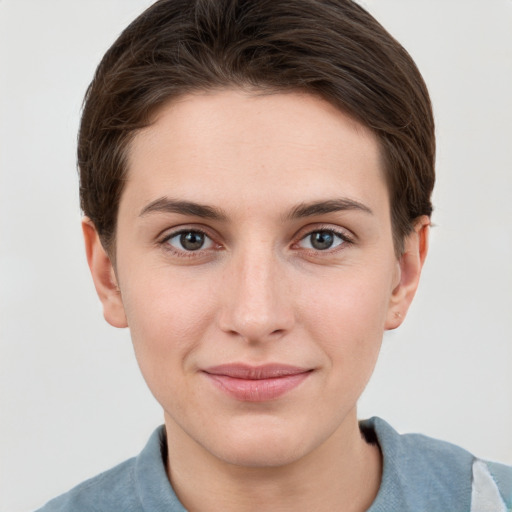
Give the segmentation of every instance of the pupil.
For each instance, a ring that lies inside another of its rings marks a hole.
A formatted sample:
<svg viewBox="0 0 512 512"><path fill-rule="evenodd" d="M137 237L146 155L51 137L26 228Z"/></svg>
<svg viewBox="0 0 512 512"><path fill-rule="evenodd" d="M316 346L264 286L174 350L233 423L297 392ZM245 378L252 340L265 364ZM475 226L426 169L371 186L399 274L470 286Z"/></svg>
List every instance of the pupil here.
<svg viewBox="0 0 512 512"><path fill-rule="evenodd" d="M324 250L330 248L334 242L334 237L332 233L328 231L319 231L312 234L310 239L311 241L311 245L316 249L320 250Z"/></svg>
<svg viewBox="0 0 512 512"><path fill-rule="evenodd" d="M204 234L197 232L190 232L181 234L180 239L181 246L190 251L194 251L199 249L203 246L204 242Z"/></svg>

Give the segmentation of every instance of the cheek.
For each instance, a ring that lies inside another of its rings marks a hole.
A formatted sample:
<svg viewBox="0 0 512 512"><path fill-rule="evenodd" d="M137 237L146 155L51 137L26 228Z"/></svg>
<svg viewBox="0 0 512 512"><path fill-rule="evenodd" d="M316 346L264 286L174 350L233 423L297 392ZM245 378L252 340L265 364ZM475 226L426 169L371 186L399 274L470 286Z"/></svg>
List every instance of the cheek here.
<svg viewBox="0 0 512 512"><path fill-rule="evenodd" d="M342 271L326 280L316 280L316 288L313 283L303 289L309 290L302 303L301 308L303 312L304 322L312 338L317 340L323 347L327 355L332 359L331 364L336 365L342 360L346 370L352 368L360 368L366 360L372 368L378 354L386 322L391 287L389 273L367 267L359 270ZM319 288L319 282L325 283Z"/></svg>
<svg viewBox="0 0 512 512"><path fill-rule="evenodd" d="M214 310L213 296L209 293L208 288L200 279L184 279L165 268L159 271L145 272L143 276L133 272L130 277L129 287L122 288L123 302L134 347L140 368L150 387L154 387L149 381L160 382L170 379L179 372L186 371L190 356L199 346L212 321Z"/></svg>
<svg viewBox="0 0 512 512"><path fill-rule="evenodd" d="M349 321L354 315L360 318L366 317L373 318L377 321L387 309L391 297L392 285L393 266L381 264L366 265L362 264L338 268L323 275L309 275L307 282L301 281L300 289L296 291L314 310L318 314L322 317L322 311L336 315L340 320Z"/></svg>

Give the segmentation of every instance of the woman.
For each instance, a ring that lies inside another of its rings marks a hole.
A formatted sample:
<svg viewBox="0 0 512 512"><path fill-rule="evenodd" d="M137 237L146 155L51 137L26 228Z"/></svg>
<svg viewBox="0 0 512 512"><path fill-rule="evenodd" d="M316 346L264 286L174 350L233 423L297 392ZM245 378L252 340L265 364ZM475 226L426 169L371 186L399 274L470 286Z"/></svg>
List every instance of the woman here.
<svg viewBox="0 0 512 512"><path fill-rule="evenodd" d="M435 150L433 117L426 87L408 53L367 13L354 2L282 1L221 2L160 0L133 22L107 52L86 95L79 140L80 189L87 257L106 320L115 327L129 327L141 373L164 411L165 426L156 431L141 455L85 483L47 505L41 510L371 510L505 510L512 505L512 469L482 461L458 447L419 436L400 436L380 418L358 423L357 402L374 368L384 331L400 326L416 291L428 247Z"/></svg>

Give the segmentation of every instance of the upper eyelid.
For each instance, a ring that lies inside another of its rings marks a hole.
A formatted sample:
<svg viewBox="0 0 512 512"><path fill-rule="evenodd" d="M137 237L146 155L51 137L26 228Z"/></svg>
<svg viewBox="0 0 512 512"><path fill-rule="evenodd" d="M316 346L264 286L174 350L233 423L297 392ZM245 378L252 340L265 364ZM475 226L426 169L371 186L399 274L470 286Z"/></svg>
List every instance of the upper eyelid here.
<svg viewBox="0 0 512 512"><path fill-rule="evenodd" d="M221 249L222 247L214 238L208 234L207 230L198 228L183 227L183 228L172 229L171 231L165 230L162 232L166 235L156 238L156 245L164 250L168 254L174 255L174 257L185 258L200 258L214 251ZM175 247L173 244L169 243L172 239L179 236L184 233L189 233L194 232L200 233L210 240L211 245L213 246L204 248L202 247L196 250L188 250L184 248Z"/></svg>
<svg viewBox="0 0 512 512"><path fill-rule="evenodd" d="M302 239L310 235L317 232L331 232L343 238L348 238L348 235L346 234L346 230L331 228L317 228L308 231L303 235L299 238Z"/></svg>
<svg viewBox="0 0 512 512"><path fill-rule="evenodd" d="M330 231L334 233L344 239L350 241L355 241L357 237L352 231L346 228L339 226L334 226L331 224L325 224L321 223L317 225L311 225L305 226L298 231L296 236L296 240L301 240L315 232L322 231Z"/></svg>
<svg viewBox="0 0 512 512"><path fill-rule="evenodd" d="M164 230L156 237L155 241L156 245L163 248L168 251L177 255L180 254L192 256L195 254L196 256L222 248L222 244L219 243L217 238L209 233L207 229L195 227L189 227L176 228L172 228ZM202 248L202 247L194 251L189 251L184 248L181 249L169 243L172 239L184 233L188 233L190 232L195 232L200 233L208 239L212 245L211 247Z"/></svg>
<svg viewBox="0 0 512 512"><path fill-rule="evenodd" d="M316 224L310 224L299 229L292 238L291 243L293 245L315 232L322 231L330 231L339 236L344 240L348 242L353 242L357 240L357 236L352 231L347 228L326 223L320 223ZM191 224L187 225L177 226L173 228L166 228L159 233L156 238L159 243L165 242L182 233L197 231L203 234L212 240L216 245L225 245L218 240L223 239L215 231L208 227L200 224Z"/></svg>
<svg viewBox="0 0 512 512"><path fill-rule="evenodd" d="M314 233L324 231L333 233L336 238L337 236L341 243L333 247L330 247L324 250L305 248L304 249L309 251L314 250L323 253L328 253L332 251L338 250L340 246L344 246L344 245L353 243L353 239L339 232L332 229L316 229L318 230L313 230L307 233L292 244L293 245L297 245L306 240Z"/></svg>
<svg viewBox="0 0 512 512"><path fill-rule="evenodd" d="M198 229L184 229L180 230L174 231L165 236L164 237L162 241L167 241L185 233L200 233L213 241L213 238L206 232L202 230Z"/></svg>
<svg viewBox="0 0 512 512"><path fill-rule="evenodd" d="M206 227L199 225L187 225L178 227L171 228L167 228L161 231L157 234L156 239L161 242L168 240L182 233L191 232L199 232L207 236L213 240L215 239L215 235Z"/></svg>

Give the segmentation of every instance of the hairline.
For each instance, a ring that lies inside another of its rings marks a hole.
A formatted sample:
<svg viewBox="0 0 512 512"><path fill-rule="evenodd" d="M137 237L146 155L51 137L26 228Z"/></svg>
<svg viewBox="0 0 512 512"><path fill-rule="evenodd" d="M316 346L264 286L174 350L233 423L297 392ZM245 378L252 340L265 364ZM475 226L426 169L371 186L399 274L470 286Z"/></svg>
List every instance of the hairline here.
<svg viewBox="0 0 512 512"><path fill-rule="evenodd" d="M112 232L109 237L100 236L103 246L114 265L116 258L116 240L119 208L126 184L129 179L129 168L130 154L134 140L141 132L155 124L162 112L172 104L189 97L206 94L214 94L230 90L243 92L255 97L260 97L278 94L301 94L321 99L351 120L356 130L363 129L365 133L370 134L378 145L379 165L384 179L389 201L389 208L394 250L397 257L402 255L404 238L413 230L414 219L412 219L409 233L399 234L393 214L392 176L386 150L377 130L369 126L348 110L323 95L318 91L311 88L291 86L287 87L279 87L269 84L254 85L247 82L236 83L230 82L224 85L216 84L201 87L189 88L174 95L169 95L162 101L152 107L148 113L146 122L142 122L140 126L126 133L126 136L121 145L121 166L123 170L121 177L122 183L119 188L119 194Z"/></svg>

